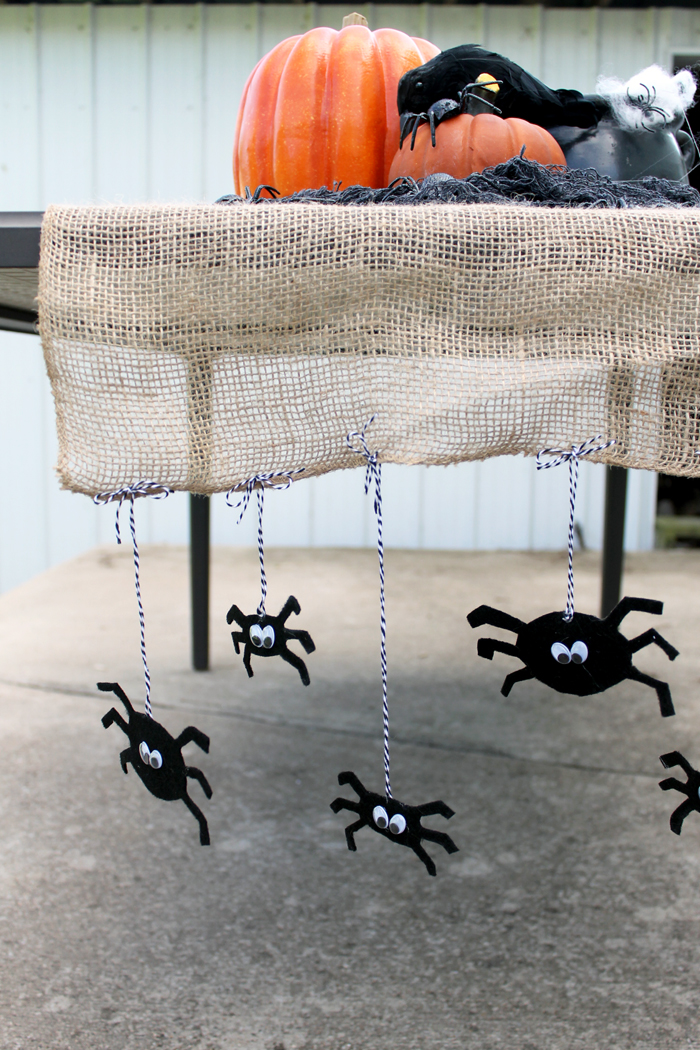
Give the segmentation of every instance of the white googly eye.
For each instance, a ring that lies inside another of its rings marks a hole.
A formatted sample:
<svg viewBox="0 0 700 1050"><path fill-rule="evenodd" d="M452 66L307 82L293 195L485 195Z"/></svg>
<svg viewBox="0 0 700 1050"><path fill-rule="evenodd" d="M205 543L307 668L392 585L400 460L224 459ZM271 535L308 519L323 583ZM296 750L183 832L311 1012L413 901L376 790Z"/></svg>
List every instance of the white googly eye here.
<svg viewBox="0 0 700 1050"><path fill-rule="evenodd" d="M267 649L272 648L275 642L275 633L272 625L267 625L262 632L262 645Z"/></svg>
<svg viewBox="0 0 700 1050"><path fill-rule="evenodd" d="M588 649L586 645L583 641L578 640L573 643L571 650L571 661L576 664L581 664L585 662L588 656Z"/></svg>
<svg viewBox="0 0 700 1050"><path fill-rule="evenodd" d="M158 750L153 750L150 754L149 762L151 767L155 769L160 769L163 764L162 756Z"/></svg>
<svg viewBox="0 0 700 1050"><path fill-rule="evenodd" d="M250 627L249 634L251 640L255 646L260 647L263 645L263 632L261 628L258 624L255 624Z"/></svg>
<svg viewBox="0 0 700 1050"><path fill-rule="evenodd" d="M406 821L402 814L396 814L392 816L389 825L389 830L396 835L400 835L406 828Z"/></svg>
<svg viewBox="0 0 700 1050"><path fill-rule="evenodd" d="M561 664L568 664L571 660L571 653L567 647L567 646L560 642L554 642L551 647L551 651L552 655L557 662Z"/></svg>
<svg viewBox="0 0 700 1050"><path fill-rule="evenodd" d="M377 827L383 830L387 828L389 823L389 819L386 810L381 806L376 806L373 810L372 816L374 822Z"/></svg>
<svg viewBox="0 0 700 1050"><path fill-rule="evenodd" d="M150 750L148 746L145 741L142 741L139 746L139 753L141 758L143 762L147 765L149 764L150 756Z"/></svg>

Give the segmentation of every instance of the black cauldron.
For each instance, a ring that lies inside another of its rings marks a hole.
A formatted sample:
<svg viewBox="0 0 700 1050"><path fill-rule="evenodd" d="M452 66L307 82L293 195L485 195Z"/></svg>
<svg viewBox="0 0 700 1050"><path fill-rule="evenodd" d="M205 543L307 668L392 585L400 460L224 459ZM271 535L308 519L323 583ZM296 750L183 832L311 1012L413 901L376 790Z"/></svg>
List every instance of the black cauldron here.
<svg viewBox="0 0 700 1050"><path fill-rule="evenodd" d="M592 168L616 181L638 180L646 176L653 176L688 184L688 173L695 162L696 150L691 136L683 131L668 129L653 131L623 129L611 120L601 120L597 126L586 129L560 126L547 129L561 146L568 167L580 169Z"/></svg>

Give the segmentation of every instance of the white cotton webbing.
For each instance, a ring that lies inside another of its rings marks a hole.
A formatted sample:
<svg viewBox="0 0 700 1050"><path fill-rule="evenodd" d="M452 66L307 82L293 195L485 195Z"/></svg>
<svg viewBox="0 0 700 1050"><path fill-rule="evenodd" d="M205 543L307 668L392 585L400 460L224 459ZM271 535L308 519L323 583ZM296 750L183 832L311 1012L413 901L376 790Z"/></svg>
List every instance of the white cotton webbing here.
<svg viewBox="0 0 700 1050"><path fill-rule="evenodd" d="M383 462L441 464L571 446L598 432L616 443L594 457L597 461L687 475L700 475L700 209L597 209L445 204L351 207L308 203L279 206L155 206L47 209L42 231L40 278L40 331L57 410L60 478L64 488L91 494L128 485L144 475L176 489L205 493L228 490L258 473L304 469L304 477L362 464L347 446L345 438L374 414L373 443Z"/></svg>

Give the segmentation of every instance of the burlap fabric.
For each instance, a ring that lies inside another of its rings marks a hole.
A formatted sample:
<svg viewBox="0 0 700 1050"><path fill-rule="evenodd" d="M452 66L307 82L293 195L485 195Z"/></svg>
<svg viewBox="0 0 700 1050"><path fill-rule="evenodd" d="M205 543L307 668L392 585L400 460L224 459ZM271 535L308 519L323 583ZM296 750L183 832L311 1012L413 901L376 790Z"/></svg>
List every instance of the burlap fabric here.
<svg viewBox="0 0 700 1050"><path fill-rule="evenodd" d="M700 210L633 209L620 211L430 204L409 208L291 204L284 206L244 205L48 208L42 230L39 307L42 341L56 404L60 446L58 470L64 488L91 494L147 479L203 494L223 491L259 472L305 469L308 476L359 464L345 437L376 416L367 438L383 462L441 464L571 445L598 434L617 443L598 458L608 463L700 476Z"/></svg>

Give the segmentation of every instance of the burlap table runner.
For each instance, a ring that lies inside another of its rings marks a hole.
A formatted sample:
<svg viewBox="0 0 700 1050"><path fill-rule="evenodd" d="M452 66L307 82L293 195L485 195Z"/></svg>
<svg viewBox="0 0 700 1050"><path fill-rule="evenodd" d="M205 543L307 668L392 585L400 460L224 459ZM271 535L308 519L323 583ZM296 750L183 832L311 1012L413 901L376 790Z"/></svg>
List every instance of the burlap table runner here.
<svg viewBox="0 0 700 1050"><path fill-rule="evenodd" d="M66 489L92 494L147 479L203 494L223 491L259 472L304 469L309 476L359 464L346 445L346 435L376 416L367 440L384 462L442 464L570 445L598 434L617 443L597 458L609 463L700 476L700 209L537 209L519 206L427 204L411 208L241 204L232 206L49 207L42 228L39 307L41 336L57 409L60 480Z"/></svg>

